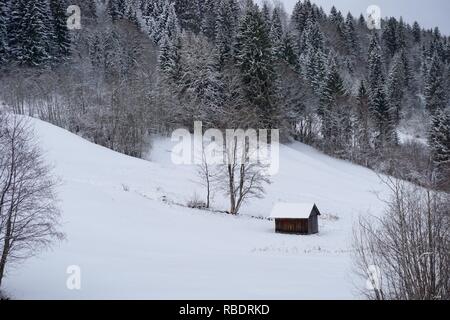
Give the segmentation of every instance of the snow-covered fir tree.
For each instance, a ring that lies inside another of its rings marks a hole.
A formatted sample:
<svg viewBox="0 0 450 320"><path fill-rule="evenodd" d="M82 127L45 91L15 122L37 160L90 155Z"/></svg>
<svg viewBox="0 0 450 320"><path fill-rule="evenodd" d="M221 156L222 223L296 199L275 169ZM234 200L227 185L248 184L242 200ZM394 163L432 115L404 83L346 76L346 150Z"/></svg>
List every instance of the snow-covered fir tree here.
<svg viewBox="0 0 450 320"><path fill-rule="evenodd" d="M429 68L426 75L425 84L425 89L424 91L425 95L426 109L432 114L438 110L443 110L447 105L448 100L446 86L446 81L445 83L443 64L439 56L436 52L432 58Z"/></svg>
<svg viewBox="0 0 450 320"><path fill-rule="evenodd" d="M282 58L283 42L283 27L281 17L280 8L276 7L273 11L271 19L270 32L270 39L272 47L272 53L274 57L279 58L277 59Z"/></svg>
<svg viewBox="0 0 450 320"><path fill-rule="evenodd" d="M172 82L176 82L180 77L180 44L181 39L180 38L181 34L178 20L175 9L175 5L166 1L166 6L163 11L167 13L167 18L165 21L165 25L161 35L159 56L158 60L159 64L159 68L164 78Z"/></svg>
<svg viewBox="0 0 450 320"><path fill-rule="evenodd" d="M67 7L65 0L50 0L50 8L52 17L53 25L53 39L54 43L52 53L54 59L58 61L59 60L64 60L69 56L71 48L71 37L67 25L66 9Z"/></svg>
<svg viewBox="0 0 450 320"><path fill-rule="evenodd" d="M203 19L201 29L202 33L212 41L216 40L215 39L216 33L216 28L217 14L219 1L215 0L205 0L203 6Z"/></svg>
<svg viewBox="0 0 450 320"><path fill-rule="evenodd" d="M9 52L8 29L10 13L10 5L9 1L2 1L0 4L0 66L5 65L8 60Z"/></svg>
<svg viewBox="0 0 450 320"><path fill-rule="evenodd" d="M202 24L202 8L203 0L174 0L175 5L175 9L178 17L181 29L184 30L191 31L198 34L201 30Z"/></svg>
<svg viewBox="0 0 450 320"><path fill-rule="evenodd" d="M107 3L107 9L110 16L113 22L115 22L125 17L127 9L126 0L109 0Z"/></svg>
<svg viewBox="0 0 450 320"><path fill-rule="evenodd" d="M394 123L397 125L400 123L403 104L406 86L406 74L403 63L401 54L397 53L394 57L391 63L391 67L387 77L386 84L386 92L387 98L389 102L392 115Z"/></svg>
<svg viewBox="0 0 450 320"><path fill-rule="evenodd" d="M51 60L51 49L53 42L53 30L50 19L51 17L50 9L47 0L36 0L31 3L23 4L23 12L13 11L16 16L19 15L18 36L19 43L13 47L13 54L15 59L20 65L31 66L42 66ZM17 0L20 2L23 0Z"/></svg>
<svg viewBox="0 0 450 320"><path fill-rule="evenodd" d="M412 32L413 38L415 43L421 43L422 37L422 31L420 26L418 22L416 21L415 21L412 27Z"/></svg>
<svg viewBox="0 0 450 320"><path fill-rule="evenodd" d="M216 25L216 39L215 44L217 49L217 53L222 64L226 61L231 59L234 54L234 46L237 33L238 23L237 17L235 12L237 4L234 0L218 0L217 18Z"/></svg>
<svg viewBox="0 0 450 320"><path fill-rule="evenodd" d="M349 12L346 18L344 30L344 35L346 47L348 54L356 57L358 56L360 51L358 42L357 37L356 30L354 24L354 18L351 14Z"/></svg>
<svg viewBox="0 0 450 320"><path fill-rule="evenodd" d="M328 60L327 72L324 81L320 97L320 105L319 114L322 119L322 132L325 142L325 150L338 157L343 157L348 150L351 134L351 126L350 107L347 102L347 92L345 88L336 63L335 57L331 55Z"/></svg>
<svg viewBox="0 0 450 320"><path fill-rule="evenodd" d="M310 83L312 87L317 94L320 94L322 87L326 71L326 55L324 51L324 37L317 22L313 19L308 21L307 26L302 36L302 53L300 56L300 67L304 76Z"/></svg>
<svg viewBox="0 0 450 320"><path fill-rule="evenodd" d="M382 58L382 54L380 46L378 42L378 36L374 33L372 36L368 51L368 57L367 61L368 74L369 90L374 92L379 83L384 83L384 70Z"/></svg>
<svg viewBox="0 0 450 320"><path fill-rule="evenodd" d="M258 109L259 119L258 123L268 129L275 128L277 120L276 118L277 90L276 74L273 68L272 48L270 42L269 34L258 7L252 3L249 3L240 25L237 37L236 58L236 63L240 71L243 89L249 106Z"/></svg>
<svg viewBox="0 0 450 320"><path fill-rule="evenodd" d="M369 94L366 82L362 80L359 85L357 98L356 105L356 118L354 131L355 133L355 140L357 151L356 157L358 162L364 165L369 165L370 161L370 156L372 152L371 123L370 119L369 102Z"/></svg>
<svg viewBox="0 0 450 320"><path fill-rule="evenodd" d="M448 184L448 180L450 177L450 113L448 108L446 109L437 109L432 117L430 133L429 134L429 143L431 150L432 159L435 166L437 184Z"/></svg>

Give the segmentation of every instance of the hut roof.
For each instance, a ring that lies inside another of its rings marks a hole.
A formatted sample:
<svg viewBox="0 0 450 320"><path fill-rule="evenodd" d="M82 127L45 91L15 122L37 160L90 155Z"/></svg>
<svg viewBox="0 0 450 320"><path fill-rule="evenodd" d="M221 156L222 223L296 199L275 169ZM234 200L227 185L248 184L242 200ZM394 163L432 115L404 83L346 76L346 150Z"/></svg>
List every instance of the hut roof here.
<svg viewBox="0 0 450 320"><path fill-rule="evenodd" d="M308 219L310 216L315 206L315 203L277 203L274 207L271 213L270 217L277 219Z"/></svg>

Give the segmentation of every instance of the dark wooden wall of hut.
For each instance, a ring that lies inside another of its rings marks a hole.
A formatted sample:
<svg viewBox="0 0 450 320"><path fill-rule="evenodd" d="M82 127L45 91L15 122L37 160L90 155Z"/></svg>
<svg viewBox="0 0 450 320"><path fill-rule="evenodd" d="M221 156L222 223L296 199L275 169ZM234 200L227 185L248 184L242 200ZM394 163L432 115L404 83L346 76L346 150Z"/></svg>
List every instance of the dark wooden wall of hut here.
<svg viewBox="0 0 450 320"><path fill-rule="evenodd" d="M276 228L276 232L282 233L299 234L308 234L309 232L309 220L307 219L277 219L275 220Z"/></svg>
<svg viewBox="0 0 450 320"><path fill-rule="evenodd" d="M319 232L318 216L314 211L309 219L275 219L276 233L298 234L303 235L311 234L315 234Z"/></svg>

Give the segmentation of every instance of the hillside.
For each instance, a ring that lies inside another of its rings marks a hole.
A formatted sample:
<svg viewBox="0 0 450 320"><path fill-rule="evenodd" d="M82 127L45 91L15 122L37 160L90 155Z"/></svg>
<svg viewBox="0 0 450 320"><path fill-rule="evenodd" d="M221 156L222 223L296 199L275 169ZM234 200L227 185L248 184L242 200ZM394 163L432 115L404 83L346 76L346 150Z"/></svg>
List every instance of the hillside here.
<svg viewBox="0 0 450 320"><path fill-rule="evenodd" d="M384 189L375 173L361 167L330 158L304 145L295 144L281 148L281 170L267 191L267 197L244 207L242 216L236 218L220 214L207 213L167 203L186 203L196 189L199 195L202 191L195 182L194 168L176 166L170 164L170 143L163 139L156 141L151 156L152 162L131 158L90 143L64 130L39 120L32 119L33 125L48 159L55 167L55 172L62 181L59 191L63 216L63 229L67 235L67 240L39 257L28 261L8 275L5 288L13 298L47 299L51 298L76 299L107 298L144 299L186 298L261 299L326 299L339 298L348 299L357 297L350 262L349 243L353 219L359 214L381 212L382 208L376 194ZM253 219L250 215L268 216L275 201L316 202L323 214L320 221L321 233L313 237L278 235L273 232L273 222L263 219ZM66 289L66 268L71 265L79 265L82 271L82 288L79 292ZM214 204L218 209L226 209L220 199ZM330 219L329 214L338 216L339 220Z"/></svg>

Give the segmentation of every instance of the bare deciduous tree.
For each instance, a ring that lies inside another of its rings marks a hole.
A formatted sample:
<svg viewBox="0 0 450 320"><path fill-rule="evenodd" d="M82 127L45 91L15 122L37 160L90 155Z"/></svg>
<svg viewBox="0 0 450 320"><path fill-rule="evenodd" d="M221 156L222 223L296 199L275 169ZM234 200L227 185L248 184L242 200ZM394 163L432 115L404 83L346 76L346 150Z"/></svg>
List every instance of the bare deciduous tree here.
<svg viewBox="0 0 450 320"><path fill-rule="evenodd" d="M220 167L218 176L219 186L224 190L230 201L230 208L229 213L233 215L238 215L244 202L252 198L262 198L265 192L264 188L265 184L269 184L271 182L268 175L266 174L267 166L263 163L256 159L252 153L257 151L249 147L245 139L241 142L237 139L228 145L226 152L226 163Z"/></svg>
<svg viewBox="0 0 450 320"><path fill-rule="evenodd" d="M357 271L362 277L369 279L372 288L363 292L369 299L382 300L433 300L450 299L450 240L449 217L450 203L447 195L421 188L400 180L387 177L384 181L391 191L391 198L385 202L387 208L385 214L381 217L360 218L359 222L354 231L354 259ZM376 275L370 274L377 269Z"/></svg>
<svg viewBox="0 0 450 320"><path fill-rule="evenodd" d="M202 163L197 166L197 174L201 181L201 185L203 185L206 191L206 197L205 208L208 209L211 207L211 201L213 197L214 182L216 178L216 174L214 170L214 165L209 162L203 148L202 155Z"/></svg>
<svg viewBox="0 0 450 320"><path fill-rule="evenodd" d="M60 213L57 204L55 193L56 181L51 175L40 150L37 146L26 120L20 117L7 115L0 118L0 287L8 266L35 255L42 249L49 247L54 239L61 239L65 236L57 230Z"/></svg>

